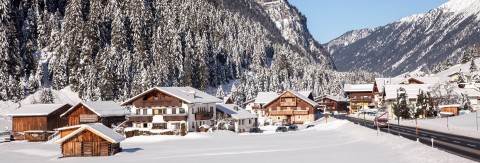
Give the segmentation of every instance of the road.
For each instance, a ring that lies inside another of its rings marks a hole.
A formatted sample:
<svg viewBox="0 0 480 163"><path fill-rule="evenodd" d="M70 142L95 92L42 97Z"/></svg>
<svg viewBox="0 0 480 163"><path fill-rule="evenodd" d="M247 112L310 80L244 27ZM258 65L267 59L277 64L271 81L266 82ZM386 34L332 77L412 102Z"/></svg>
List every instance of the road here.
<svg viewBox="0 0 480 163"><path fill-rule="evenodd" d="M430 146L432 146L432 137L433 139L433 147L465 158L480 162L480 139L456 135L440 132L419 128L418 131L418 140L423 144ZM386 128L379 128L379 132L385 132L400 136L416 141L417 137L416 128L414 127L398 125L392 123ZM374 125L373 121L369 120L358 119L353 117L336 117L342 119L347 119L355 124L359 123L359 125L365 126L372 129L377 130L377 129Z"/></svg>

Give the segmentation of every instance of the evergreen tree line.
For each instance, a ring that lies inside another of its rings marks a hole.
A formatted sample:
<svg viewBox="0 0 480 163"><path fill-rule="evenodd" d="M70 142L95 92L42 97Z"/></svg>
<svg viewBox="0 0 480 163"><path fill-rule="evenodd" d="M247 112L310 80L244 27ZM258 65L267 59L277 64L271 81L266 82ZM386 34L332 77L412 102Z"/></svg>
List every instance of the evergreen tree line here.
<svg viewBox="0 0 480 163"><path fill-rule="evenodd" d="M0 100L18 101L42 89L47 95L50 88L57 90L70 86L73 91L79 92L80 97L85 100L124 100L154 86L190 86L203 90L209 87L216 87L234 79L239 79L243 82L236 89L236 101L239 102L251 97L258 91L294 89L311 89L317 93L338 92L343 85L340 79L349 78L351 82L372 81L374 75L367 72L351 73L336 73L327 53L309 50L312 46L298 46L285 40L270 18L254 0L133 0L127 1L113 0L8 0L0 3Z"/></svg>

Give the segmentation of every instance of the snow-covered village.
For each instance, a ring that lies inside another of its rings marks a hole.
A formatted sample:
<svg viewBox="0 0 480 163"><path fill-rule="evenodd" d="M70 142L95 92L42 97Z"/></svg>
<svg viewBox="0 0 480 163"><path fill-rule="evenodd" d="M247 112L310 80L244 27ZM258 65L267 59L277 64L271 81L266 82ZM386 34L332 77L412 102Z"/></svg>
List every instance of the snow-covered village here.
<svg viewBox="0 0 480 163"><path fill-rule="evenodd" d="M93 0L2 0L0 4L0 158L1 162L134 162L143 161L166 162L331 162L452 162L457 163L480 162L480 36L480 0L439 0L435 1L375 0L355 1L343 0Z"/></svg>

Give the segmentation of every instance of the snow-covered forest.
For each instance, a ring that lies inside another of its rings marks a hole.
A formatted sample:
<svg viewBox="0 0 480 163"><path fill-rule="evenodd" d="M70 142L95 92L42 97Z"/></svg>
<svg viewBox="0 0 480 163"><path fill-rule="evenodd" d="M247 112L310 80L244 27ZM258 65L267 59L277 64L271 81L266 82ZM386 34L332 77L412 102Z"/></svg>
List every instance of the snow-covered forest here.
<svg viewBox="0 0 480 163"><path fill-rule="evenodd" d="M258 91L277 91L289 89L304 90L314 90L314 94L339 93L344 82L357 83L371 81L378 75L365 72L337 73L329 54L313 39L305 27L298 27L291 31L287 28L279 28L271 14L277 12L266 12L262 6L253 0L133 0L127 1L113 0L7 0L0 3L0 100L18 101L39 90L60 89L69 86L80 95L83 100L122 100L154 86L192 86L203 90L225 84L232 80L241 80L234 91L235 101L239 103L254 96ZM289 12L299 17L296 21L301 21L305 25L305 20L299 12ZM305 35L303 41L294 40L291 36L300 34ZM288 5L290 11L296 10L285 1L281 5Z"/></svg>

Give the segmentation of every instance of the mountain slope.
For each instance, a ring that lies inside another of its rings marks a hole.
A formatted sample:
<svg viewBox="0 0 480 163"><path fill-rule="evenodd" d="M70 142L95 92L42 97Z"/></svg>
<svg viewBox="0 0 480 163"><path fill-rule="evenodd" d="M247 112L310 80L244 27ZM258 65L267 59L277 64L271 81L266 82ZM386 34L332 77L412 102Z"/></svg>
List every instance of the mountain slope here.
<svg viewBox="0 0 480 163"><path fill-rule="evenodd" d="M154 86L191 86L204 90L208 87L215 87L233 80L245 78L247 73L268 78L251 78L252 82L278 83L258 90L242 90L241 94L271 89L288 89L293 87L292 81L295 81L297 90L326 84L312 82L318 73L331 72L334 68L328 53L312 38L307 29L304 17L292 6L286 0L275 6L265 7L253 0L133 0L129 1L109 0L74 0L44 1L0 1L0 100L19 101L44 88L59 90L70 86L71 90L78 93L82 100L122 100ZM275 21L286 20L280 27ZM309 69L314 69L316 73L304 73ZM247 85L244 79L241 87ZM282 28L287 26L296 28ZM284 86L278 87L282 82Z"/></svg>
<svg viewBox="0 0 480 163"><path fill-rule="evenodd" d="M387 76L394 76L420 68L429 69L436 64L440 63L450 56L459 55L462 50L472 46L476 43L480 42L480 1L476 0L450 0L450 1L427 13L409 16L393 23L370 30L358 30L349 32L336 39L332 40L326 46L331 53L338 71L360 70L364 70L382 73Z"/></svg>

